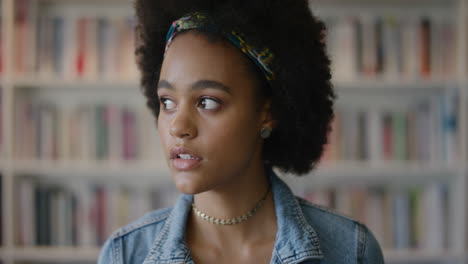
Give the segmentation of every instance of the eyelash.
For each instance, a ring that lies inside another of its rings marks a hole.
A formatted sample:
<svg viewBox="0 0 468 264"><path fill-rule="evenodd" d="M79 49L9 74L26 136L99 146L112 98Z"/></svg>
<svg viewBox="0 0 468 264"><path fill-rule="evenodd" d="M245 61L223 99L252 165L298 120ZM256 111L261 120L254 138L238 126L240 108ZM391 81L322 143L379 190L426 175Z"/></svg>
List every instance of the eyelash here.
<svg viewBox="0 0 468 264"><path fill-rule="evenodd" d="M222 102L219 100L212 97L206 96L202 96L204 97L200 97L196 105L199 106L201 105L201 103L204 99L208 99L213 101L220 105L217 107L217 109L203 109L201 110L213 111L217 111L222 106ZM165 109L165 103L164 105L165 100L171 100L170 98L166 97L159 97L159 101L160 105L164 108L162 109L166 111L172 111L170 110Z"/></svg>

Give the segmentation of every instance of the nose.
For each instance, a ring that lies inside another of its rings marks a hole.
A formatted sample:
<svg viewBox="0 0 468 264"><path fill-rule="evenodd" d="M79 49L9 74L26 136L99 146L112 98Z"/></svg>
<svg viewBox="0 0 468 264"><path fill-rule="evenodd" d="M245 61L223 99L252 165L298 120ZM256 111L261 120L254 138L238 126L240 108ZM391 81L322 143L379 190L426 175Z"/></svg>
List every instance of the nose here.
<svg viewBox="0 0 468 264"><path fill-rule="evenodd" d="M193 138L197 136L197 130L194 118L193 119L192 110L188 107L180 105L179 106L171 121L170 128L170 133L173 137L185 139L189 139Z"/></svg>

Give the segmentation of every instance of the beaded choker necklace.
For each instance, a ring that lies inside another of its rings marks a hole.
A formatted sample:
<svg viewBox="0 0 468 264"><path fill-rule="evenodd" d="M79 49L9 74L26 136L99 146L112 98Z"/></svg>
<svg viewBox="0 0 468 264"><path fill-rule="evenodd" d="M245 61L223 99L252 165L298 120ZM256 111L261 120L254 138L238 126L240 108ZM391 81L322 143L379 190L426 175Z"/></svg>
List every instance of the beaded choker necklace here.
<svg viewBox="0 0 468 264"><path fill-rule="evenodd" d="M262 207L270 191L269 187L267 191L261 200L257 203L255 207L243 215L229 219L222 219L209 216L202 212L196 207L194 203L192 203L192 207L196 215L204 220L213 224L222 225L231 225L238 224L245 221L255 215L258 210Z"/></svg>

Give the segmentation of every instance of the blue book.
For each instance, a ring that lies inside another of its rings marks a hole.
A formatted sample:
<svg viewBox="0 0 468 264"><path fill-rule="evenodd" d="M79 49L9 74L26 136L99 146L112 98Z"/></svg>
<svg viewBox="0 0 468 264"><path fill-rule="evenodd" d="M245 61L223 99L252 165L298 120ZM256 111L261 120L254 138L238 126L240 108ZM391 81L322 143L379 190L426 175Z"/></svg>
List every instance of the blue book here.
<svg viewBox="0 0 468 264"><path fill-rule="evenodd" d="M64 67L65 69L64 60L64 48L65 50L64 41L64 18L60 16L52 18L52 22L53 52L52 56L53 58L53 69L55 74L60 75L64 73Z"/></svg>

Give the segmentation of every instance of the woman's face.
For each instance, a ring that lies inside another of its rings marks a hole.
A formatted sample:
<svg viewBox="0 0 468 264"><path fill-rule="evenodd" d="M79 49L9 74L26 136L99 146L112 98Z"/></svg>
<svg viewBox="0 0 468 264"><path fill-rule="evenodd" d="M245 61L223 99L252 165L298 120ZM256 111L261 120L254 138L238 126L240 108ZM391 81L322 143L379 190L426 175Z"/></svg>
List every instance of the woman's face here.
<svg viewBox="0 0 468 264"><path fill-rule="evenodd" d="M247 66L248 59L235 47L225 41L210 42L202 35L191 32L186 32L177 36L169 47L162 65L159 83L157 89L160 102L160 111L158 119L158 127L162 145L177 188L183 193L194 194L214 189L236 181L242 175L246 175L250 169L262 163L261 158L262 141L260 137L260 131L262 127L269 124L267 118L269 118L267 104L261 103L256 94L256 82Z"/></svg>

